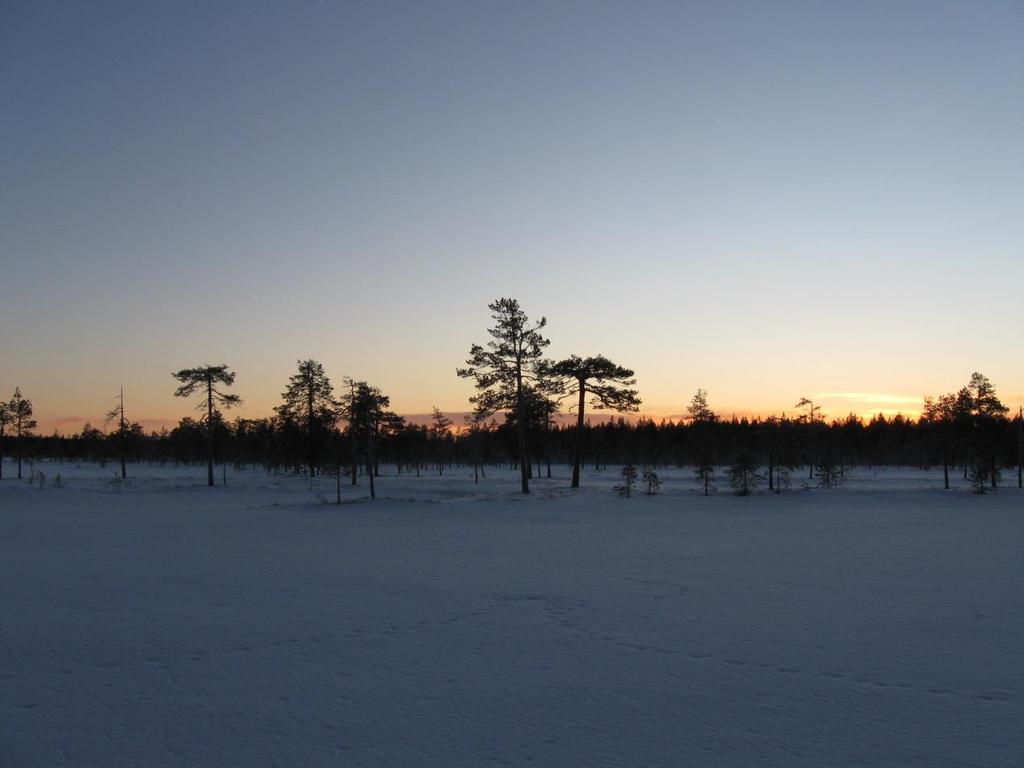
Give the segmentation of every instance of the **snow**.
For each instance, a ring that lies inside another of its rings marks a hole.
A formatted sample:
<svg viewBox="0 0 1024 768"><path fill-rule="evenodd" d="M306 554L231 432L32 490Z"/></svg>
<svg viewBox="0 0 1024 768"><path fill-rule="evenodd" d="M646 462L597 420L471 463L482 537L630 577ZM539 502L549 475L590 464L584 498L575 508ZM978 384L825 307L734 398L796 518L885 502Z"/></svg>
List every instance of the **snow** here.
<svg viewBox="0 0 1024 768"><path fill-rule="evenodd" d="M527 499L515 494L516 475L496 469L476 488L470 471L380 478L376 503L364 502L365 488L345 488L345 505L319 504L317 495L333 498L334 483L253 472L229 473L229 487L206 489L203 468L131 466L132 485L112 487L113 467L40 464L50 481L59 472L66 485L40 489L15 480L8 460L0 492L0 766L624 766L1020 766L1024 761L1021 715L1024 692L1024 496L1014 488L983 496L942 490L940 472L857 470L843 489L700 497L689 470L665 470L662 495L619 498L611 493L616 471L584 472L585 489L569 491L562 466Z"/></svg>

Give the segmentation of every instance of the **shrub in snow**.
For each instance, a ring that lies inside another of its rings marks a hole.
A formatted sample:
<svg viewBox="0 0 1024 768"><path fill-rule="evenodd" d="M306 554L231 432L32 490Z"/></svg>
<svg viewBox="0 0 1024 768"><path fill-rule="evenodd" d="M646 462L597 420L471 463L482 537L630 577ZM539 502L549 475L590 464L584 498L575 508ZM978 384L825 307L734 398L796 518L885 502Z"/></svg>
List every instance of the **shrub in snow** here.
<svg viewBox="0 0 1024 768"><path fill-rule="evenodd" d="M832 488L840 486L844 480L842 467L833 460L828 454L824 454L819 460L815 468L818 476L818 488Z"/></svg>
<svg viewBox="0 0 1024 768"><path fill-rule="evenodd" d="M622 483L613 489L623 496L630 497L637 478L637 468L631 464L627 464L621 471Z"/></svg>
<svg viewBox="0 0 1024 768"><path fill-rule="evenodd" d="M999 482L1000 476L999 468L993 466L988 462L983 459L973 463L969 471L969 479L973 493L984 494L990 488L994 490Z"/></svg>
<svg viewBox="0 0 1024 768"><path fill-rule="evenodd" d="M751 453L741 452L734 459L728 470L730 482L737 495L746 496L755 487L759 477L756 460Z"/></svg>
<svg viewBox="0 0 1024 768"><path fill-rule="evenodd" d="M654 495L660 490L661 482L656 472L652 466L648 465L643 469L642 478L647 486L647 495Z"/></svg>
<svg viewBox="0 0 1024 768"><path fill-rule="evenodd" d="M780 493L784 490L790 490L792 485L792 466L776 465L774 472L775 472L774 489L776 493Z"/></svg>
<svg viewBox="0 0 1024 768"><path fill-rule="evenodd" d="M714 479L714 466L708 461L701 460L695 466L694 474L696 483L703 491L705 496L708 496L712 490L715 490Z"/></svg>

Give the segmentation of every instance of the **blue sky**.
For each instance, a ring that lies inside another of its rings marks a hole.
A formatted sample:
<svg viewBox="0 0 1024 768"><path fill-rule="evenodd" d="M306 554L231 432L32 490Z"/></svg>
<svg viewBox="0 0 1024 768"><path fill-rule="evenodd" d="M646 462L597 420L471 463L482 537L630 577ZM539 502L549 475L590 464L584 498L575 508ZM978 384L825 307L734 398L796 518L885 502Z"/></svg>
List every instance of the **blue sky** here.
<svg viewBox="0 0 1024 768"><path fill-rule="evenodd" d="M1024 271L1024 6L1017 2L395 3L13 3L0 8L0 246L5 338L0 390L19 385L34 398L45 427L62 419L99 417L123 383L142 418L177 418L188 408L172 399L171 370L207 361L232 364L250 416L269 412L299 356L321 359L331 375L365 377L388 391L401 411L462 410L470 389L453 374L488 323L487 302L500 295L517 296L529 313L548 315L553 354L605 354L637 370L645 402L653 412L677 413L698 385L724 410L783 411L805 394L861 395L829 402L830 413L900 408L891 400L958 388L976 368L986 372L1010 401L1024 393L1024 364L1019 353Z"/></svg>

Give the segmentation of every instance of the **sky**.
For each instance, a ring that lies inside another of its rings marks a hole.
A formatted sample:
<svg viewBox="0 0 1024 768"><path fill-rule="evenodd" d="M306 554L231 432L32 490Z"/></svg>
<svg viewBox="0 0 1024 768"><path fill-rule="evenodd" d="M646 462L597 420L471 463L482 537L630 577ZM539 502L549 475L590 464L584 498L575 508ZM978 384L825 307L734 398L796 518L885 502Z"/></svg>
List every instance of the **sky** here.
<svg viewBox="0 0 1024 768"><path fill-rule="evenodd" d="M603 354L635 370L646 413L679 415L698 386L721 413L789 413L804 395L822 401L827 416L918 411L922 395L956 390L980 369L1012 406L1024 401L1024 301L1024 3L1007 2L406 2L7 2L0 10L0 396L18 386L34 401L41 431L75 431L86 418L99 423L123 385L129 417L151 426L176 421L192 407L173 397L172 371L209 362L230 364L248 417L269 415L299 358L319 359L337 383L346 374L382 387L399 413L466 410L473 385L454 376L472 344L486 340L490 300L515 296L531 316L547 316L551 356Z"/></svg>

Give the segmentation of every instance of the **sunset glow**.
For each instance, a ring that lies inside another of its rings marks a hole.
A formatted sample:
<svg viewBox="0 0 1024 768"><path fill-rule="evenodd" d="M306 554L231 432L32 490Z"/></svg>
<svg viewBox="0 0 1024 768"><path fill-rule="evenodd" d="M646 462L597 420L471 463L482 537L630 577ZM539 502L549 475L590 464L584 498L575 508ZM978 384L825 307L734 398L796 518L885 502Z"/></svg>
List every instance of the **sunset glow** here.
<svg viewBox="0 0 1024 768"><path fill-rule="evenodd" d="M547 315L552 357L601 353L636 370L645 414L678 417L697 387L708 389L712 406L724 416L792 413L799 397L814 396L828 418L919 413L922 396L959 389L975 369L987 374L1014 408L1024 392L1024 362L1014 350L1024 316L1018 288L1024 280L1022 51L1019 6L945 3L864 9L838 5L698 6L655 3L642 14L623 3L583 16L570 8L464 5L455 24L416 5L398 12L340 4L281 16L218 5L195 14L68 6L62 14L7 11L0 53L4 187L0 193L4 347L0 389L30 392L42 430L76 431L87 420L98 426L121 385L131 417L149 429L174 424L189 408L173 398L170 371L205 361L231 365L247 418L270 415L298 358L316 358L335 380L352 375L383 387L400 413L464 412L472 388L453 374L488 321L486 303L498 295L516 296L531 316Z"/></svg>

